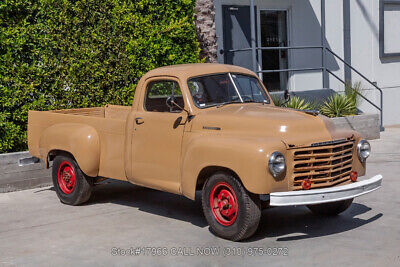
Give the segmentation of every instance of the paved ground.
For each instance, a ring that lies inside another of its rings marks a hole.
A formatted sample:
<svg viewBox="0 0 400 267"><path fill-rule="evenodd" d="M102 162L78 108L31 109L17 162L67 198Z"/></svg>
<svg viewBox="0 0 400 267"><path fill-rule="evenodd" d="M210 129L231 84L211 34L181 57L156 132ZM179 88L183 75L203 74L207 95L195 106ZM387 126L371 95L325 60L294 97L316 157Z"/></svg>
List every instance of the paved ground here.
<svg viewBox="0 0 400 267"><path fill-rule="evenodd" d="M400 266L400 184L398 174L400 170L400 128L388 128L382 135L382 139L373 142L373 155L369 161L368 177L379 173L384 175L383 187L374 193L357 198L349 210L335 218L320 218L313 215L304 207L275 208L263 211L261 225L255 236L246 242L236 243L214 237L210 232L201 211L200 201L193 202L182 197L134 186L124 183L110 183L99 186L96 190L95 197L87 205L76 207L60 204L52 187L0 194L0 265L116 265L162 265L185 266L189 263L193 265L260 265L271 264L280 266L295 265L317 265L340 266L350 265L377 266ZM253 252L258 248L283 248L282 252L287 252L288 256L224 256L224 253L238 253L243 249ZM157 247L168 256L156 256L144 255L152 252L146 248L137 255L127 255L131 247L133 251L137 248ZM199 253L198 249L209 255L209 249L213 249L217 256L192 256Z"/></svg>

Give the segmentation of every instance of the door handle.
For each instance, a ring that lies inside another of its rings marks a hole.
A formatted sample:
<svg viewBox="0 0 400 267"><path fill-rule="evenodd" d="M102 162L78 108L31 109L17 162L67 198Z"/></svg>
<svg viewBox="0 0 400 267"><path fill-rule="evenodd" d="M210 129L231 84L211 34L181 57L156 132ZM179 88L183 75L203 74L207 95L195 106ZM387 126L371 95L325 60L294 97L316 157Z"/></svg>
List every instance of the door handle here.
<svg viewBox="0 0 400 267"><path fill-rule="evenodd" d="M139 117L135 118L136 125L137 123L139 125L144 123L144 119L140 117Z"/></svg>

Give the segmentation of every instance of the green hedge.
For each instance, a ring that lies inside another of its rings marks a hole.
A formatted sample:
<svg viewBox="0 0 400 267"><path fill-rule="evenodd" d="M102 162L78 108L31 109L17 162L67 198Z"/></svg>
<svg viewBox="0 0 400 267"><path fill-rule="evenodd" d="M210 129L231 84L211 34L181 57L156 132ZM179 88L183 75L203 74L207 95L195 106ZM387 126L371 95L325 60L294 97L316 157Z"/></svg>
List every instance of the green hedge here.
<svg viewBox="0 0 400 267"><path fill-rule="evenodd" d="M198 62L200 49L196 36L193 16L195 0L134 0L130 1L114 0L3 0L0 4L0 153L26 149L26 127L28 110L41 110L98 106L108 103L127 105L131 104L136 84L142 75L155 67L174 64Z"/></svg>

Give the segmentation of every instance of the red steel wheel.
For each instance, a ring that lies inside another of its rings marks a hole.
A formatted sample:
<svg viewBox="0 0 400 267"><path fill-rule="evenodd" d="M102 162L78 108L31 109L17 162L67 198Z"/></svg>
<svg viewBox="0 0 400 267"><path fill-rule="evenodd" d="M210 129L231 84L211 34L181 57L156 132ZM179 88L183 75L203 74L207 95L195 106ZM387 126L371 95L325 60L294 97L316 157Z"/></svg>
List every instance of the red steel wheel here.
<svg viewBox="0 0 400 267"><path fill-rule="evenodd" d="M52 172L52 179L54 187L58 197L62 203L70 205L78 205L88 201L92 193L93 183L93 178L89 177L84 174L75 160L72 156L64 152L65 153L61 152L57 155L56 155L53 161Z"/></svg>
<svg viewBox="0 0 400 267"><path fill-rule="evenodd" d="M67 194L71 194L74 190L76 185L76 176L75 171L72 165L68 161L64 161L59 165L58 172L58 184L63 193Z"/></svg>
<svg viewBox="0 0 400 267"><path fill-rule="evenodd" d="M237 218L238 212L238 203L236 195L232 187L228 183L224 182L220 182L215 184L211 191L210 198L210 205L213 215L217 221L221 224L225 226L229 226L233 224Z"/></svg>
<svg viewBox="0 0 400 267"><path fill-rule="evenodd" d="M253 194L247 191L242 184L239 179L230 173L219 171L211 175L206 181L203 186L202 195L202 206L205 217L210 227L211 232L220 237L234 241L244 240L254 234L257 229L260 220L261 212L259 195Z"/></svg>

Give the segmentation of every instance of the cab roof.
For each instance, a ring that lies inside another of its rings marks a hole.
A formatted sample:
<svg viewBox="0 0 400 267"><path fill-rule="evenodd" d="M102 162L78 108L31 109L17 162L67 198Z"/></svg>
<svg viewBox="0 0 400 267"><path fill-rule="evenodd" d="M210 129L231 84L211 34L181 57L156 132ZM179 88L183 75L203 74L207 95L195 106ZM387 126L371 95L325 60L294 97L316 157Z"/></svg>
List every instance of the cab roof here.
<svg viewBox="0 0 400 267"><path fill-rule="evenodd" d="M245 68L237 66L225 64L209 63L196 63L192 64L184 64L167 66L154 69L148 72L144 76L144 78L148 78L158 76L171 76L183 79L186 79L192 77L210 74L219 73L225 73L229 72L236 73L241 73L253 76L255 76L255 73Z"/></svg>

